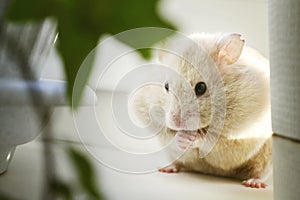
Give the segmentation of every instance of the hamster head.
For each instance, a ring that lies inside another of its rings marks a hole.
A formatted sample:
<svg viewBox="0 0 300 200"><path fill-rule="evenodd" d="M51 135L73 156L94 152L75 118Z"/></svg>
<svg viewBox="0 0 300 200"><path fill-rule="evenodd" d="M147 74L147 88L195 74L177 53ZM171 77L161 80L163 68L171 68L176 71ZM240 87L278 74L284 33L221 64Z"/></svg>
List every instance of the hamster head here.
<svg viewBox="0 0 300 200"><path fill-rule="evenodd" d="M163 86L166 93L166 126L173 130L198 131L202 132L207 130L211 123L213 110L218 106L220 101L225 101L226 95L224 95L224 90L222 86L224 82L222 73L222 68L233 64L238 60L244 45L244 40L240 39L241 36L237 34L193 34L187 39L172 42L170 45L171 52L160 52L159 57L160 63L170 68L176 72L178 76L167 77ZM217 111L224 112L224 109L217 109Z"/></svg>

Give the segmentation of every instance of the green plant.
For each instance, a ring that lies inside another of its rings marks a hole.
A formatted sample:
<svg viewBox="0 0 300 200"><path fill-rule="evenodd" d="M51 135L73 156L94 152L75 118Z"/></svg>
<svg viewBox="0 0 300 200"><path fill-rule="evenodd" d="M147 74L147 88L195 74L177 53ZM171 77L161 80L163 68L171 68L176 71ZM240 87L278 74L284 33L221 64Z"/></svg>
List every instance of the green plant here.
<svg viewBox="0 0 300 200"><path fill-rule="evenodd" d="M20 23L41 21L48 17L52 17L57 22L58 34L58 49L64 63L64 70L68 85L67 96L71 105L76 108L79 104L83 89L88 79L93 63L90 64L85 77L81 77L80 83L76 88L80 91L76 91L77 95L73 95L73 88L76 77L81 64L90 51L95 48L100 37L105 34L115 34L129 29L141 27L161 27L174 29L174 26L163 20L158 16L156 8L159 0L43 0L10 0L5 19L9 22ZM94 171L90 161L85 155L70 147L66 151L70 160L73 165L82 189L89 199L103 199L102 194L97 190L96 183L94 179ZM60 196L64 199L72 199L73 197L71 185L55 177L55 167L53 161L53 153L52 148L49 142L44 141L44 148L45 164L50 164L46 170L46 190L44 199L52 199L52 197ZM153 44L169 35L164 35L154 36L148 40L149 45ZM138 49L140 55L146 58L150 58L150 53L149 49ZM134 42L129 40L125 41L118 37L118 39L130 46L134 47ZM0 199L11 199L6 196L0 193ZM54 193L47 197L49 191ZM47 135L51 135L51 131L48 131Z"/></svg>
<svg viewBox="0 0 300 200"><path fill-rule="evenodd" d="M8 9L7 15L7 19L14 22L35 21L42 20L48 17L53 17L57 22L59 37L58 49L64 63L64 69L68 85L68 98L75 108L79 105L81 94L89 76L93 64L91 62L86 76L81 77L80 84L76 89L80 90L76 92L77 96L73 96L73 88L75 79L81 64L89 52L97 45L99 38L104 34L116 34L129 29L141 27L162 27L174 29L174 26L161 19L157 13L157 4L160 0L43 0L12 0ZM145 58L149 58L149 51L140 48L139 52ZM168 35L162 35L152 40L148 40L155 43ZM128 42L128 45L134 45Z"/></svg>

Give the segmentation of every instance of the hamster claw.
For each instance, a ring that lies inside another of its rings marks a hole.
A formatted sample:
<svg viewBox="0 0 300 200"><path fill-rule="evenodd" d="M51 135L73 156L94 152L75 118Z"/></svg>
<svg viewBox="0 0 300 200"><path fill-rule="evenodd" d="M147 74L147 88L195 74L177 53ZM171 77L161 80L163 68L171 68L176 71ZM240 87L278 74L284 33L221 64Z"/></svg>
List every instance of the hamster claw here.
<svg viewBox="0 0 300 200"><path fill-rule="evenodd" d="M186 150L190 148L195 148L195 143L197 140L196 134L193 131L192 133L188 132L180 132L177 134L176 141L177 147L181 150L185 151Z"/></svg>
<svg viewBox="0 0 300 200"><path fill-rule="evenodd" d="M268 186L264 183L260 181L262 180L258 179L253 178L246 180L242 182L243 185L247 187L256 188L265 188Z"/></svg>
<svg viewBox="0 0 300 200"><path fill-rule="evenodd" d="M170 165L172 166L163 167L165 168L158 169L159 172L166 173L179 173L180 172L180 168L176 166Z"/></svg>

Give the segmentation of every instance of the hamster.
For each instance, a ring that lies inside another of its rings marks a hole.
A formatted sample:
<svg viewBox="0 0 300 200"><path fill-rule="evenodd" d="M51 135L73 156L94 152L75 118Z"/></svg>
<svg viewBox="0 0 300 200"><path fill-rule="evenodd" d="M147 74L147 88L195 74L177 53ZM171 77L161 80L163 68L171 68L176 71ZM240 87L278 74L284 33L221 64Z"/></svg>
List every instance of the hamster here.
<svg viewBox="0 0 300 200"><path fill-rule="evenodd" d="M271 130L269 96L269 62L255 50L246 46L240 34L232 33L218 33L214 34L204 33L197 33L187 36L192 43L186 42L182 44L175 42L171 43L170 48L180 52L182 57L161 51L158 56L159 63L170 68L183 77L184 81L180 81L173 77L167 77L164 83L160 87L148 85L143 87L134 94L132 102L135 115L145 124L151 122L158 123L164 115L165 124L159 135L162 145L168 145L171 140L175 140L178 149L184 152L182 156L175 160L172 165L159 169L160 172L175 173L182 170L200 172L206 174L236 178L242 180L243 185L254 188L265 188L267 184L263 183L271 172L272 156ZM155 113L150 116L149 111L154 105L160 106L164 113ZM207 144L212 147L202 156L202 148ZM221 126L217 133L209 130L214 125ZM215 143L210 141L210 134L216 134ZM211 115L223 115L223 121ZM216 69L219 75L211 72ZM219 89L215 86L222 84Z"/></svg>

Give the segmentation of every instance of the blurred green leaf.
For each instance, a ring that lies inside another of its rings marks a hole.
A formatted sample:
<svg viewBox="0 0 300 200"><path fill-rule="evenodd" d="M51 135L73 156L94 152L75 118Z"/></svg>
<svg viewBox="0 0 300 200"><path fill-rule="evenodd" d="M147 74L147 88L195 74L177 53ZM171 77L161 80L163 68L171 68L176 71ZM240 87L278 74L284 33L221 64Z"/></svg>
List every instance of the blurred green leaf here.
<svg viewBox="0 0 300 200"><path fill-rule="evenodd" d="M84 154L70 147L68 150L68 154L71 160L76 171L82 188L86 193L89 197L89 199L102 200L100 199L104 199L99 191L99 188L96 183L95 179L96 175L93 168L91 163L90 162Z"/></svg>
<svg viewBox="0 0 300 200"><path fill-rule="evenodd" d="M18 200L16 199L11 197L6 194L5 194L1 192L0 193L0 199L3 200Z"/></svg>
<svg viewBox="0 0 300 200"><path fill-rule="evenodd" d="M67 200L71 200L73 199L72 192L72 191L69 185L65 183L60 180L53 180L51 184L51 185L52 190L56 193L56 196L60 196L64 198L63 199Z"/></svg>
<svg viewBox="0 0 300 200"><path fill-rule="evenodd" d="M94 0L12 0L7 19L15 21L41 20L50 15L56 19L58 24L59 38L58 48L65 65L65 72L68 83L68 96L71 104L73 99L73 104L75 108L79 105L82 92L87 81L92 68L93 63L91 62L85 71L85 75L80 77L76 86L76 95L73 96L74 83L81 64L90 51L96 46L99 38L104 34L116 34L126 30L141 27L162 27L174 29L172 25L161 19L158 15L156 6L159 0ZM135 38L138 39L149 40L149 45L152 45L167 36L163 34L155 37L146 36L142 38ZM140 54L145 58L149 58L151 54L149 50L139 49ZM127 40L120 40L134 48L134 43Z"/></svg>

